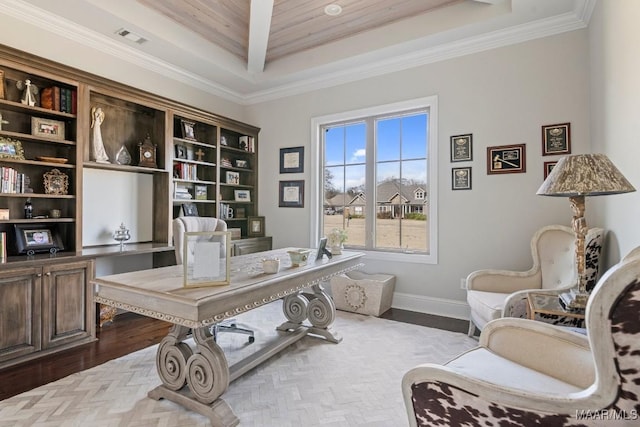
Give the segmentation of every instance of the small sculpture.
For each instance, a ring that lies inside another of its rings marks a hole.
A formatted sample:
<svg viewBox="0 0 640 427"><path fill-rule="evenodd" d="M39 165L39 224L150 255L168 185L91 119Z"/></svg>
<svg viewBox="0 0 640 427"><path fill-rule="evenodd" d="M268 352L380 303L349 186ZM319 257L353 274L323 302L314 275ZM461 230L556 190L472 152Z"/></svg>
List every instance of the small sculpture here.
<svg viewBox="0 0 640 427"><path fill-rule="evenodd" d="M124 251L124 243L130 239L131 238L129 230L125 227L124 223L121 223L120 227L115 231L113 236L114 240L120 242L120 251Z"/></svg>
<svg viewBox="0 0 640 427"><path fill-rule="evenodd" d="M38 93L38 89L29 79L21 80L16 82L16 85L19 90L25 90L21 99L21 103L27 105L32 106L36 106L36 97Z"/></svg>
<svg viewBox="0 0 640 427"><path fill-rule="evenodd" d="M98 163L110 163L109 158L105 150L100 127L105 117L105 115L101 108L97 107L93 107L91 111L92 144L94 157L94 161Z"/></svg>
<svg viewBox="0 0 640 427"><path fill-rule="evenodd" d="M130 165L131 163L131 156L124 144L123 144L116 154L116 163L122 165Z"/></svg>

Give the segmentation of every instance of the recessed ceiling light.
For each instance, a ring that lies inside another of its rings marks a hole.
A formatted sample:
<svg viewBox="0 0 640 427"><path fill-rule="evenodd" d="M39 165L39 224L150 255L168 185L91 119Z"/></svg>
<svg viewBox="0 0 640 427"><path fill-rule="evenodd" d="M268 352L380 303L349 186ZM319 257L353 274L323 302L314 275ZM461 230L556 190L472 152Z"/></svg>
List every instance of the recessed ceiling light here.
<svg viewBox="0 0 640 427"><path fill-rule="evenodd" d="M342 13L342 7L336 4L331 4L326 6L324 10L325 14L331 16L336 16Z"/></svg>
<svg viewBox="0 0 640 427"><path fill-rule="evenodd" d="M148 40L146 39L141 36L126 29L122 28L118 30L115 33L123 37L128 40L138 44L142 44Z"/></svg>

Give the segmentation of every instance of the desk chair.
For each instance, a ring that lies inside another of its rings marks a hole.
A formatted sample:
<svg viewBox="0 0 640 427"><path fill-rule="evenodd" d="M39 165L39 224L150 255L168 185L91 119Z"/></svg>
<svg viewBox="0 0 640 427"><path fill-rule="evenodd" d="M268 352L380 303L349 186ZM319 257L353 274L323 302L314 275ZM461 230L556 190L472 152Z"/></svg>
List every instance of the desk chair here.
<svg viewBox="0 0 640 427"><path fill-rule="evenodd" d="M183 263L183 258L182 254L184 241L184 232L190 232L213 231L227 231L227 225L225 221L209 217L190 217L180 217L173 220L173 235L176 259L176 263L179 265ZM239 327L234 319L228 319L211 326L211 333L216 341L219 333L223 332L238 333L248 335L249 344L255 342L254 331L246 328Z"/></svg>

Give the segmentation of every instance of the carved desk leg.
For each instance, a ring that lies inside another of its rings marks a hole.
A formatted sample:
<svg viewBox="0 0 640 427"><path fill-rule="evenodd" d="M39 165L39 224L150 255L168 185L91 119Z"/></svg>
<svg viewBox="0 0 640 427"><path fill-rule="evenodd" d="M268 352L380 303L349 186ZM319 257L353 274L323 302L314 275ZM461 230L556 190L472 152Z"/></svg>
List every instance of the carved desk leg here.
<svg viewBox="0 0 640 427"><path fill-rule="evenodd" d="M319 335L332 342L337 343L342 342L342 337L330 327L335 320L336 308L333 301L324 290L321 284L313 284L311 293L303 293L301 292L285 297L283 304L283 311L288 320L276 329L282 331L295 330L304 326L303 322L306 318L312 325L309 329L309 333Z"/></svg>
<svg viewBox="0 0 640 427"><path fill-rule="evenodd" d="M213 339L208 327L197 328L192 331L193 337L196 344L195 352L183 341L189 333L189 328L178 325L174 325L168 335L160 342L156 356L156 365L159 377L164 383L148 393L148 397L158 400L165 398L208 417L214 426L235 426L240 422L227 403L219 397L227 390L229 384L229 367L223 352Z"/></svg>

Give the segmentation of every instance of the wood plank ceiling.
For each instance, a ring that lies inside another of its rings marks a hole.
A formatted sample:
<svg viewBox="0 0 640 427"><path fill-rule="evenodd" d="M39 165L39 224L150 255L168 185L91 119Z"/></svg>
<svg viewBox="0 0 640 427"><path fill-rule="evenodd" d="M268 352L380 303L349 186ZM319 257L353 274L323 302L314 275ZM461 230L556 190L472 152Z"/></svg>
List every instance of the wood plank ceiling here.
<svg viewBox="0 0 640 427"><path fill-rule="evenodd" d="M253 53L259 57L254 71L260 71L270 62L306 50L314 48L408 18L461 2L466 0L336 0L332 3L342 6L342 13L337 16L326 15L323 10L332 1L306 0L257 0L252 14L252 0L137 0L141 3L196 33L208 41L217 45L243 60L251 63ZM268 40L262 40L260 28L268 25ZM265 9L265 2L269 7L272 1L273 6ZM256 52L255 45L262 46Z"/></svg>

